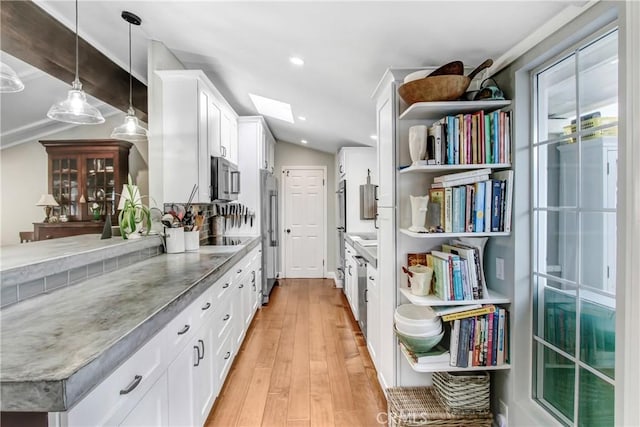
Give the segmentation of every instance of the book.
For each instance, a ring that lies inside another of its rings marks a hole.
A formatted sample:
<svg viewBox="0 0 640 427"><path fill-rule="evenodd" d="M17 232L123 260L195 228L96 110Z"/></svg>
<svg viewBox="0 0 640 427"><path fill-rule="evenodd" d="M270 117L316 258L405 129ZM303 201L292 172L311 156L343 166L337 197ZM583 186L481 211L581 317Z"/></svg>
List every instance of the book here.
<svg viewBox="0 0 640 427"><path fill-rule="evenodd" d="M473 219L474 221L473 215L475 200L475 190L474 185L466 185L466 202L465 211L464 232L473 232Z"/></svg>
<svg viewBox="0 0 640 427"><path fill-rule="evenodd" d="M491 130L490 119L490 115L488 114L484 116L484 162L488 164L492 162L491 155L491 147L490 134Z"/></svg>
<svg viewBox="0 0 640 427"><path fill-rule="evenodd" d="M485 366L493 366L493 356L492 352L493 338L493 328L495 312L487 314L487 336L485 354L486 352L486 361Z"/></svg>
<svg viewBox="0 0 640 427"><path fill-rule="evenodd" d="M442 251L446 253L450 253L458 255L461 258L467 260L467 276L469 279L471 294L469 299L478 299L479 292L478 294L479 285L477 273L475 254L475 250L471 248L456 246L457 245L442 244Z"/></svg>
<svg viewBox="0 0 640 427"><path fill-rule="evenodd" d="M439 189L433 188L429 190L429 203L437 203L440 207L440 222L438 225L444 229L445 221L445 210L444 201L445 193L444 189Z"/></svg>
<svg viewBox="0 0 640 427"><path fill-rule="evenodd" d="M497 365L501 365L505 363L504 351L505 335L505 316L506 314L505 309L500 308L499 311L498 332L497 355Z"/></svg>
<svg viewBox="0 0 640 427"><path fill-rule="evenodd" d="M454 116L446 116L446 134L447 138L446 139L447 153L446 164L455 164L454 159L454 135L455 131L454 122Z"/></svg>
<svg viewBox="0 0 640 427"><path fill-rule="evenodd" d="M485 198L485 182L483 181L475 184L475 196L474 217L473 232L484 232L484 216L485 210L484 206Z"/></svg>
<svg viewBox="0 0 640 427"><path fill-rule="evenodd" d="M479 169L463 172L451 174L444 175L436 177L432 180L435 182L442 182L453 181L464 178L479 176L483 175L487 175L491 173L491 169L487 168Z"/></svg>
<svg viewBox="0 0 640 427"><path fill-rule="evenodd" d="M431 184L431 188L449 188L451 187L471 184L477 183L475 182L485 181L489 179L489 175L481 175L463 178L454 181L438 182L434 182Z"/></svg>
<svg viewBox="0 0 640 427"><path fill-rule="evenodd" d="M456 366L461 367L467 367L468 359L468 354L470 334L471 323L471 319L460 319L460 330L458 339L457 352L457 362Z"/></svg>
<svg viewBox="0 0 640 427"><path fill-rule="evenodd" d="M486 181L483 181L485 186L484 214L484 232L487 233L491 231L491 222L492 216L491 212L492 200L492 183L491 179Z"/></svg>
<svg viewBox="0 0 640 427"><path fill-rule="evenodd" d="M503 219L504 227L502 230L506 232L510 232L511 230L512 203L513 199L513 186L514 174L513 170L503 170L505 171L493 172L493 178L500 180L505 182L505 188L504 195L505 199L503 203L505 207L503 212L504 216L504 221Z"/></svg>
<svg viewBox="0 0 640 427"><path fill-rule="evenodd" d="M445 195L444 200L445 214L444 231L449 233L452 232L452 192L451 188L446 188L444 192Z"/></svg>
<svg viewBox="0 0 640 427"><path fill-rule="evenodd" d="M492 187L492 191L491 214L491 232L496 232L500 231L500 218L501 196L501 181L497 179L491 179Z"/></svg>
<svg viewBox="0 0 640 427"><path fill-rule="evenodd" d="M452 322L450 338L450 366L457 366L457 361L458 349L460 330L460 320L456 320Z"/></svg>
<svg viewBox="0 0 640 427"><path fill-rule="evenodd" d="M407 265L409 266L422 265L426 266L427 264L427 253L408 253L407 256Z"/></svg>
<svg viewBox="0 0 640 427"><path fill-rule="evenodd" d="M468 318L478 316L495 312L496 309L494 305L486 305L479 308L472 309L455 313L453 313L441 316L443 321L448 321Z"/></svg>
<svg viewBox="0 0 640 427"><path fill-rule="evenodd" d="M454 233L461 232L460 214L461 204L461 193L462 187L453 187L452 192L452 232Z"/></svg>
<svg viewBox="0 0 640 427"><path fill-rule="evenodd" d="M430 130L434 139L434 148L433 146L434 154L435 164L440 166L443 162L442 161L442 124L436 123L430 127Z"/></svg>
<svg viewBox="0 0 640 427"><path fill-rule="evenodd" d="M443 306L435 306L431 307L437 316L442 316L470 310L483 307L479 304L473 304L469 305L465 305Z"/></svg>
<svg viewBox="0 0 640 427"><path fill-rule="evenodd" d="M454 295L454 300L460 301L464 299L463 294L462 274L461 271L460 257L456 255L451 255L450 260L452 270L452 274Z"/></svg>
<svg viewBox="0 0 640 427"><path fill-rule="evenodd" d="M401 350L403 351L405 355L415 363L420 364L433 364L446 362L450 362L450 353L448 349L439 344L428 352L422 352L418 353L414 352L408 348L402 343L400 343Z"/></svg>

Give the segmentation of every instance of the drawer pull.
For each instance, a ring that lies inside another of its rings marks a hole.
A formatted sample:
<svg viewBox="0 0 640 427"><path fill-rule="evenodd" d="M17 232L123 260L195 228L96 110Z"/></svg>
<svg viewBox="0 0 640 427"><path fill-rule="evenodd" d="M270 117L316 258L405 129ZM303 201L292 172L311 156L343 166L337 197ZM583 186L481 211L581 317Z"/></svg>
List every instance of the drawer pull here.
<svg viewBox="0 0 640 427"><path fill-rule="evenodd" d="M369 280L374 281L375 281L374 277L373 276L369 276Z"/></svg>
<svg viewBox="0 0 640 427"><path fill-rule="evenodd" d="M237 271L237 274L243 273L241 272L244 270L240 269Z"/></svg>
<svg viewBox="0 0 640 427"><path fill-rule="evenodd" d="M242 289L244 286L244 284L240 284L239 287L239 289Z"/></svg>
<svg viewBox="0 0 640 427"><path fill-rule="evenodd" d="M209 302L206 303L208 304L204 304L206 305L202 307L203 312L204 310L208 310L211 306L211 303Z"/></svg>
<svg viewBox="0 0 640 427"><path fill-rule="evenodd" d="M225 321L229 320L230 316L230 314L226 314L224 318L223 317L223 321Z"/></svg>
<svg viewBox="0 0 640 427"><path fill-rule="evenodd" d="M230 359L229 358L231 354L230 352L226 352L225 357L224 355L224 360Z"/></svg>
<svg viewBox="0 0 640 427"><path fill-rule="evenodd" d="M182 335L188 332L190 328L190 324L189 326L188 324L184 326L183 329L177 332L178 335Z"/></svg>
<svg viewBox="0 0 640 427"><path fill-rule="evenodd" d="M124 389L120 390L119 395L124 395L129 393L135 389L138 386L142 379L142 375L135 375L133 381Z"/></svg>
<svg viewBox="0 0 640 427"><path fill-rule="evenodd" d="M229 287L229 283L225 283L222 287L224 289L228 288Z"/></svg>
<svg viewBox="0 0 640 427"><path fill-rule="evenodd" d="M200 359L204 359L205 355L205 350L204 341L200 339L199 338L198 343L202 345L202 354L200 355L199 356Z"/></svg>
<svg viewBox="0 0 640 427"><path fill-rule="evenodd" d="M199 366L199 363L201 359L200 353L200 349L199 346L193 346L193 347L196 352L196 360L194 364L194 368L195 367Z"/></svg>

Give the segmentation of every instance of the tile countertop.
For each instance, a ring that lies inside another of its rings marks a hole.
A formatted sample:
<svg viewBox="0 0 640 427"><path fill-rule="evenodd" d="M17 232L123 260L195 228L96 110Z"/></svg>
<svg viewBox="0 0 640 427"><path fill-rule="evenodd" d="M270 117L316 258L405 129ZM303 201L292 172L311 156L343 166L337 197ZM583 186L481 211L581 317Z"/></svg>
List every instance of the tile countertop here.
<svg viewBox="0 0 640 427"><path fill-rule="evenodd" d="M254 238L234 251L227 249L222 251L214 246L203 246L198 253L163 254L108 274L59 290L41 295L0 310L1 339L0 356L0 410L46 412L67 410L173 319L181 311L198 297L213 283L259 244L260 238Z"/></svg>

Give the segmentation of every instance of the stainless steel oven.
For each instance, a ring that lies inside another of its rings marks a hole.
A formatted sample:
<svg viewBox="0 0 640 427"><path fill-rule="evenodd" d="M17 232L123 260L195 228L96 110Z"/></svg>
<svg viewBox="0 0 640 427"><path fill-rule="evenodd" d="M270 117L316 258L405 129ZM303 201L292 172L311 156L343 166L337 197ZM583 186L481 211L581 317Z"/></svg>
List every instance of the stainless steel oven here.
<svg viewBox="0 0 640 427"><path fill-rule="evenodd" d="M235 165L225 158L221 157L211 156L211 202L227 202L237 200L240 189L240 173Z"/></svg>

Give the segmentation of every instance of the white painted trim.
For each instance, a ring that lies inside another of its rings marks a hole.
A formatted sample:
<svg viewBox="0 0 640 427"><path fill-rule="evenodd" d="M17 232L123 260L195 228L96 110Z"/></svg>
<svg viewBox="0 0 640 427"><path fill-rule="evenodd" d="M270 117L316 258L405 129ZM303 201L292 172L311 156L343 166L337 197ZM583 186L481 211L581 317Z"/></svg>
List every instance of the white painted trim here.
<svg viewBox="0 0 640 427"><path fill-rule="evenodd" d="M281 177L284 176L284 171L288 169L291 170L323 170L323 196L324 200L323 221L324 225L323 240L323 256L324 262L322 274L322 277L327 277L327 266L328 262L327 245L327 235L328 231L327 216L327 206L328 202L327 197L327 187L328 183L326 166L303 166L299 165L293 166L287 166L285 165L281 167ZM283 272L285 272L282 277L286 277L286 255L285 234L286 213L285 206L285 181L282 177L281 182L281 197L280 208L282 213L281 242L282 242L281 265Z"/></svg>
<svg viewBox="0 0 640 427"><path fill-rule="evenodd" d="M493 75L506 67L523 55L539 43L565 26L578 16L599 2L601 0L591 0L589 1L577 1L572 4L567 5L566 8L542 25L523 40L518 43L498 58L494 63L492 67L485 71L485 76Z"/></svg>
<svg viewBox="0 0 640 427"><path fill-rule="evenodd" d="M618 232L617 251L618 257L616 293L616 409L615 425L636 425L640 419L640 406L637 399L640 394L640 368L638 364L640 357L640 289L638 285L640 278L640 245L640 175L640 124L637 119L640 115L640 26L640 2L628 1L620 5L619 62L619 129L618 209L617 224Z"/></svg>

